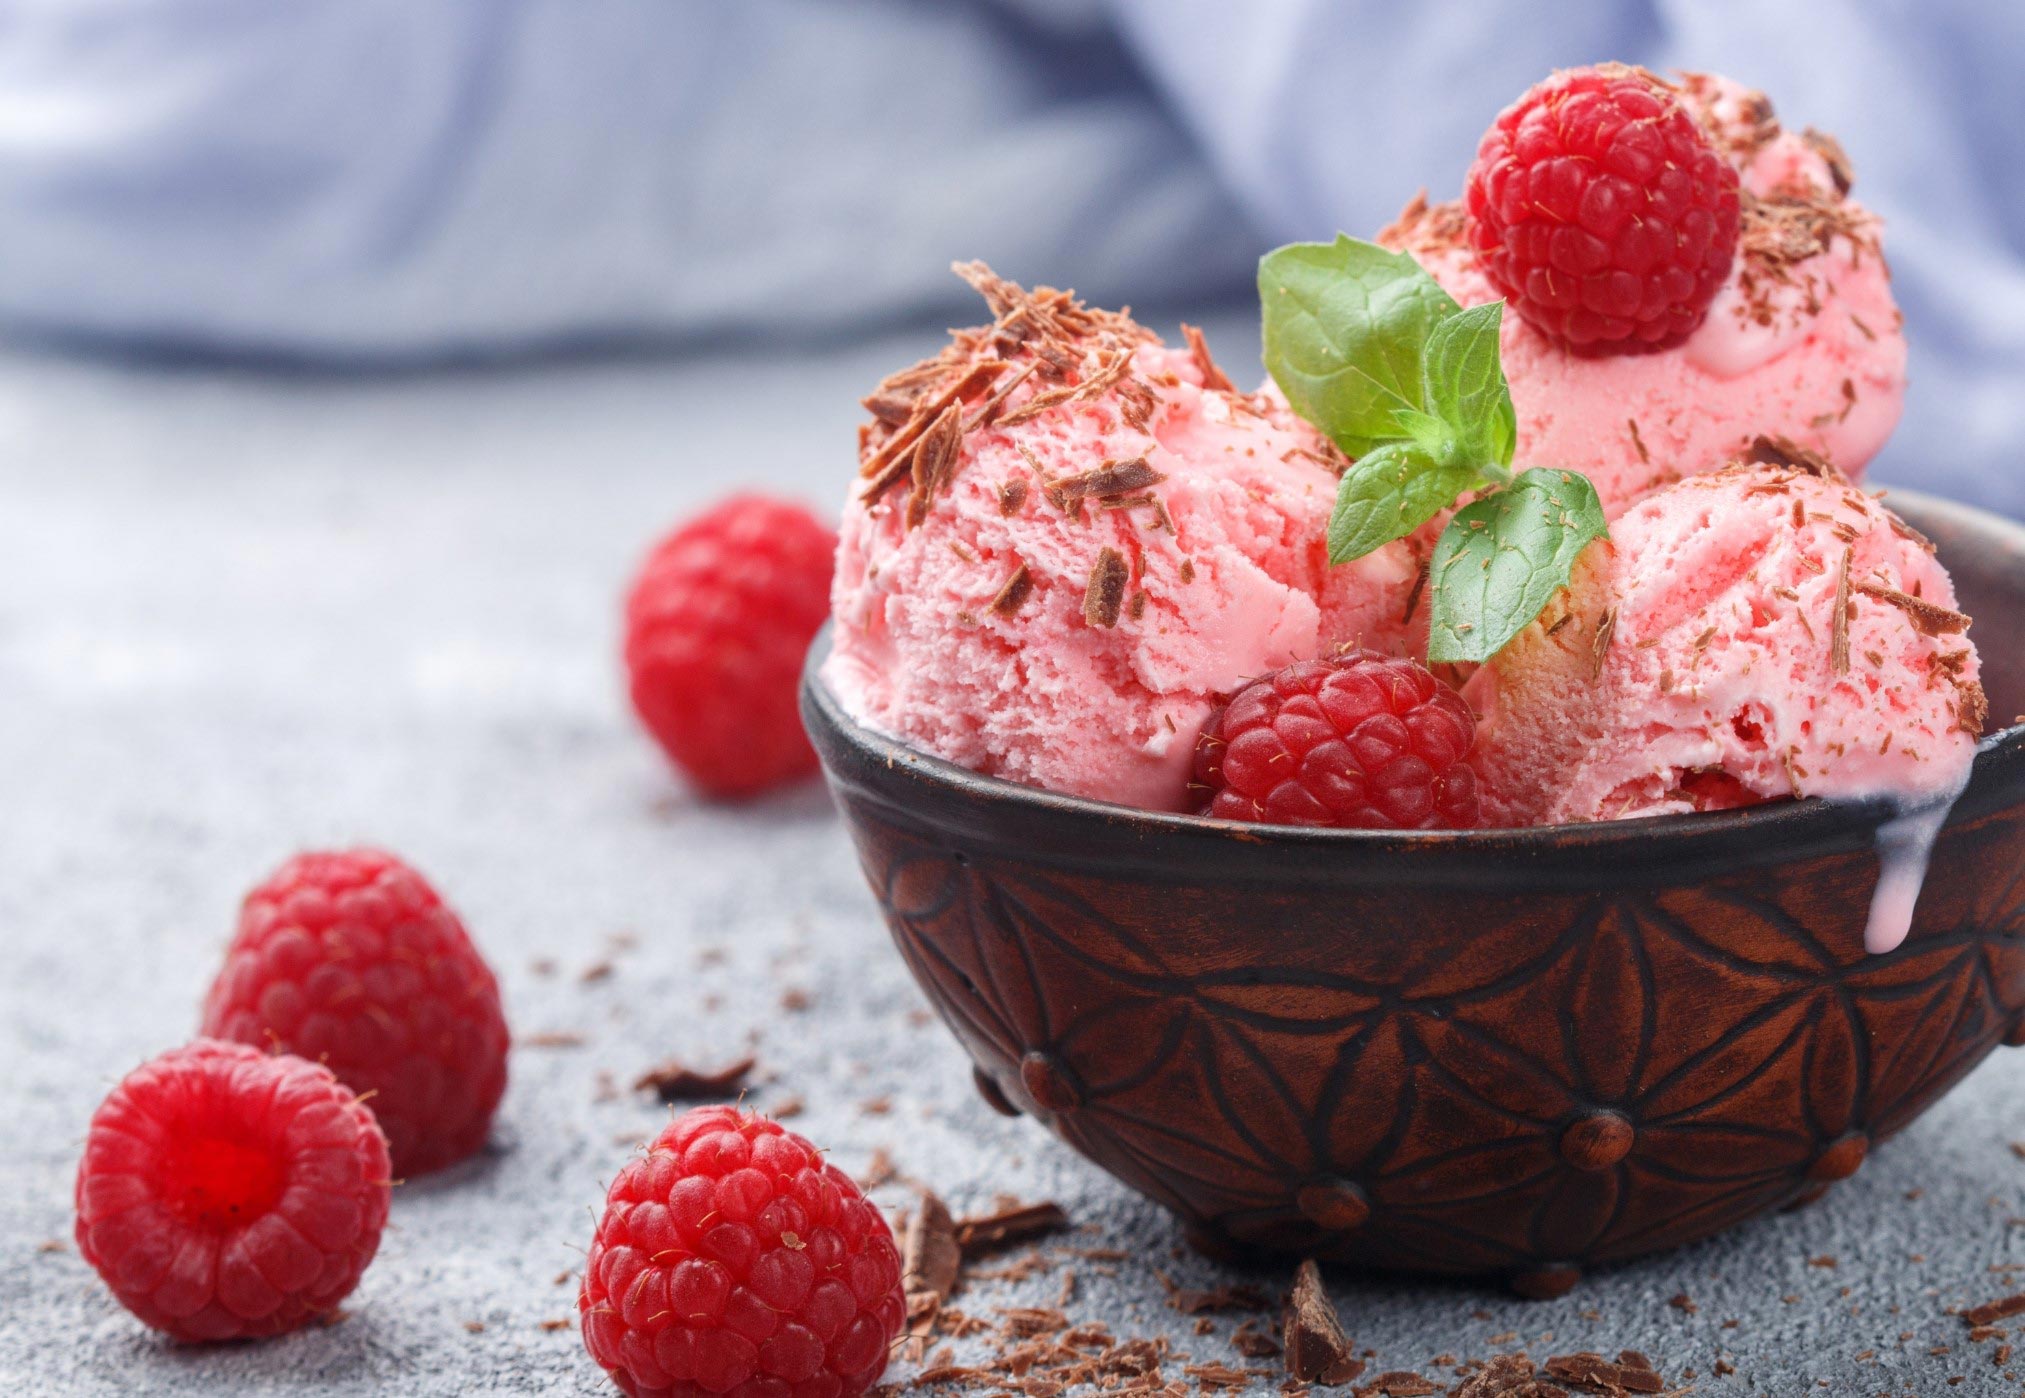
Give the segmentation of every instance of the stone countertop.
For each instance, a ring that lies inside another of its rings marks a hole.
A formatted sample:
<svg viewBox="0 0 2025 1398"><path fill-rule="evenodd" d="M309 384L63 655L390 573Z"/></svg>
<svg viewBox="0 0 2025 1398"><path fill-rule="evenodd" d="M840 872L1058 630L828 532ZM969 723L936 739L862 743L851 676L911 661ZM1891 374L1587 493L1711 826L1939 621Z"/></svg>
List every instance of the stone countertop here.
<svg viewBox="0 0 2025 1398"><path fill-rule="evenodd" d="M1003 1194L1059 1200L1083 1231L1056 1246L1123 1250L1125 1261L1057 1260L1026 1281L973 1281L958 1304L970 1313L1055 1301L1074 1269L1073 1317L1168 1340L1199 1362L1245 1363L1227 1341L1240 1316L1213 1316L1208 1334L1167 1304L1167 1287L1244 1280L1278 1291L1284 1272L1225 1272L1184 1249L1177 1224L1028 1123L994 1116L889 946L844 835L819 788L728 811L696 803L631 723L615 674L617 595L643 548L664 525L735 483L765 482L824 503L841 492L859 391L929 346L920 335L807 356L567 365L393 379L303 377L0 357L0 942L9 952L0 997L0 1392L45 1394L593 1394L608 1391L573 1330L574 1271L608 1177L666 1112L627 1083L671 1056L708 1068L756 1051L755 1106L805 1103L794 1124L858 1173L880 1152L964 1212ZM411 858L451 900L498 971L518 1035L582 1035L580 1047L519 1047L491 1149L479 1160L400 1188L382 1249L339 1324L257 1345L184 1350L153 1337L114 1303L69 1245L71 1176L88 1113L122 1072L189 1035L242 892L298 846L378 842ZM2025 1260L2024 1058L2001 1054L1819 1206L1592 1278L1559 1301L1523 1303L1492 1287L1332 1276L1334 1299L1374 1366L1453 1378L1435 1357L1639 1348L1699 1394L2017 1394L2025 1390L1947 1309L2008 1295ZM879 1194L896 1211L911 1201L897 1180Z"/></svg>

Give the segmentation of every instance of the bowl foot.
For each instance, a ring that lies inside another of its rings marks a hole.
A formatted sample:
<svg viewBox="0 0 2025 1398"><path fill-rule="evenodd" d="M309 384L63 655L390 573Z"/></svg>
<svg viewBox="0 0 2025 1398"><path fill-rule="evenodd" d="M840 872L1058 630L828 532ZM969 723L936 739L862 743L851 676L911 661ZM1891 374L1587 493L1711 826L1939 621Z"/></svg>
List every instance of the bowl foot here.
<svg viewBox="0 0 2025 1398"><path fill-rule="evenodd" d="M993 1110L1006 1117L1018 1117L1022 1114L1017 1105L1013 1103L996 1081L980 1067L973 1066L973 1081L979 1094Z"/></svg>
<svg viewBox="0 0 2025 1398"><path fill-rule="evenodd" d="M1512 1275L1509 1284L1513 1292L1524 1299L1535 1300L1549 1300L1564 1296L1575 1287L1582 1277L1582 1270L1573 1264L1553 1263L1523 1270Z"/></svg>

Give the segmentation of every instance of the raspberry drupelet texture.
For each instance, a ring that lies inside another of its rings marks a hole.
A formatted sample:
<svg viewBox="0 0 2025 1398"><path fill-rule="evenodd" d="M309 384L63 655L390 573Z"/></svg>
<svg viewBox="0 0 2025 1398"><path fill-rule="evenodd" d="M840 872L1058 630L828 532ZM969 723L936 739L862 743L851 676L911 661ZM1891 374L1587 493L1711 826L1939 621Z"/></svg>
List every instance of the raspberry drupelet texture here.
<svg viewBox="0 0 2025 1398"><path fill-rule="evenodd" d="M395 1171L406 1178L449 1165L480 1149L505 1088L509 1037L496 980L455 914L417 872L390 854L365 849L299 854L246 896L227 958L206 999L203 1033L264 1048L273 1046L329 1065L348 1086L369 1099L391 1145Z"/></svg>
<svg viewBox="0 0 2025 1398"><path fill-rule="evenodd" d="M614 1181L585 1263L579 1304L585 1345L622 1391L636 1398L848 1398L863 1393L880 1377L904 1319L900 1258L887 1222L852 1180L828 1164L807 1140L766 1119L726 1105L697 1108L674 1120Z"/></svg>
<svg viewBox="0 0 2025 1398"><path fill-rule="evenodd" d="M148 1325L183 1340L206 1341L267 1336L291 1330L333 1310L354 1287L377 1249L388 1212L390 1166L386 1144L371 1111L327 1069L291 1055L269 1055L248 1046L201 1039L140 1066L112 1090L92 1118L76 1183L76 1237L80 1253L126 1307Z"/></svg>
<svg viewBox="0 0 2025 1398"><path fill-rule="evenodd" d="M1468 237L1490 282L1529 323L1581 353L1619 353L1677 343L1698 327L1733 265L1740 225L1739 177L1692 113L1660 81L1634 68L1606 65L1555 73L1504 111L1482 139L1465 187Z"/></svg>
<svg viewBox="0 0 2025 1398"><path fill-rule="evenodd" d="M1338 828L1405 829L1470 828L1478 823L1479 806L1475 775L1464 759L1474 739L1475 718L1456 690L1410 659L1351 649L1330 657L1296 663L1244 687L1205 726L1196 746L1195 781L1205 814L1225 819Z"/></svg>
<svg viewBox="0 0 2025 1398"><path fill-rule="evenodd" d="M816 760L798 717L797 692L802 659L829 612L829 591L836 547L835 534L798 505L750 494L734 496L676 530L655 546L633 585L626 606L625 654L634 709L671 760L705 794L728 799L747 797L815 770Z"/></svg>

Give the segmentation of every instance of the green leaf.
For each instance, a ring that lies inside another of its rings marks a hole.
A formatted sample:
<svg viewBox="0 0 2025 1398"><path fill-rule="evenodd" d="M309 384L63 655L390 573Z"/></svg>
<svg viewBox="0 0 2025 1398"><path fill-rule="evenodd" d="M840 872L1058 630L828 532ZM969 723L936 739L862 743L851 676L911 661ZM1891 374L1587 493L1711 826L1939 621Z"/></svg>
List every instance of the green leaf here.
<svg viewBox="0 0 2025 1398"><path fill-rule="evenodd" d="M1339 234L1333 243L1292 244L1275 250L1261 259L1259 273L1265 365L1299 415L1322 430L1354 459L1401 437L1395 413L1424 408L1423 348L1436 325L1459 312L1456 302L1409 256Z"/></svg>
<svg viewBox="0 0 2025 1398"><path fill-rule="evenodd" d="M1576 558L1591 541L1607 535L1607 524L1592 484L1578 473L1535 468L1521 474L1507 486L1459 510L1443 532L1430 563L1432 591L1429 662L1487 661L1536 617L1556 592L1568 584Z"/></svg>
<svg viewBox="0 0 2025 1398"><path fill-rule="evenodd" d="M1411 443L1388 443L1364 455L1344 475L1327 529L1329 563L1338 564L1360 557L1410 533L1452 503L1459 494L1482 482L1475 468L1444 465Z"/></svg>
<svg viewBox="0 0 2025 1398"><path fill-rule="evenodd" d="M1460 311L1433 326L1423 351L1423 399L1427 413L1451 426L1458 434L1461 454L1503 469L1511 464L1516 438L1515 412L1500 356L1500 326L1504 304L1501 300Z"/></svg>

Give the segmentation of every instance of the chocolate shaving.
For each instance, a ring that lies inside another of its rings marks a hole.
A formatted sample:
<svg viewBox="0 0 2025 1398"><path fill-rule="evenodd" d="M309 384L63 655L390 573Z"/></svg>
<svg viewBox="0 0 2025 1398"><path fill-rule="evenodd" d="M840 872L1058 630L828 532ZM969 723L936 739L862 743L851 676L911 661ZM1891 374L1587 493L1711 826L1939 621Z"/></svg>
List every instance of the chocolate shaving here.
<svg viewBox="0 0 2025 1398"><path fill-rule="evenodd" d="M1117 550L1107 546L1101 550L1099 557L1090 574L1084 601L1083 614L1088 625L1106 628L1115 627L1123 607L1125 592L1129 579L1129 569L1122 555Z"/></svg>
<svg viewBox="0 0 2025 1398"><path fill-rule="evenodd" d="M1616 1364L1599 1354L1588 1352L1549 1357L1543 1367L1550 1378L1586 1391L1613 1395L1662 1393L1666 1388L1665 1380L1651 1368L1649 1360L1633 1351L1624 1351Z"/></svg>
<svg viewBox="0 0 2025 1398"><path fill-rule="evenodd" d="M995 596L990 604L990 611L1002 616L1010 616L1017 612L1032 593L1034 584L1026 564L1021 563Z"/></svg>
<svg viewBox="0 0 2025 1398"><path fill-rule="evenodd" d="M1354 1390L1354 1398L1424 1398L1442 1393L1440 1386L1413 1371L1389 1371Z"/></svg>
<svg viewBox="0 0 2025 1398"><path fill-rule="evenodd" d="M962 433L960 407L951 402L925 431L913 456L912 473L913 485L906 512L906 522L909 529L916 527L924 520L936 497L954 474L960 453Z"/></svg>
<svg viewBox="0 0 2025 1398"><path fill-rule="evenodd" d="M979 362L953 380L931 398L917 406L913 416L863 463L860 470L861 477L876 479L882 477L893 465L951 405L994 380L999 373L1009 366L1006 361L993 359ZM867 495L875 493L868 488Z"/></svg>
<svg viewBox="0 0 2025 1398"><path fill-rule="evenodd" d="M1853 550L1846 546L1839 560L1836 586L1832 608L1830 655L1831 671L1836 674L1846 674L1850 668L1849 651L1850 569Z"/></svg>
<svg viewBox="0 0 2025 1398"><path fill-rule="evenodd" d="M960 1275L962 1259L950 1213L938 1196L924 1190L918 1208L908 1222L902 1245L902 1286L907 1302L911 1333L918 1313L925 1310L930 1324L941 1303L953 1295Z"/></svg>
<svg viewBox="0 0 2025 1398"><path fill-rule="evenodd" d="M1960 634L1969 628L1971 620L1968 616L1890 587L1859 580L1852 584L1855 591L1903 610L1920 634L1927 636Z"/></svg>
<svg viewBox="0 0 2025 1398"><path fill-rule="evenodd" d="M1018 513L1028 496L1030 487L1025 478L1011 478L1001 483L998 492L999 503L998 508L1002 517L1010 517Z"/></svg>
<svg viewBox="0 0 2025 1398"><path fill-rule="evenodd" d="M1039 368L1038 362L1029 362L1025 367L998 386L970 419L963 423L961 432L964 436L982 427L989 426L1009 395Z"/></svg>
<svg viewBox="0 0 2025 1398"><path fill-rule="evenodd" d="M1271 1299L1256 1287L1242 1284L1227 1284L1208 1289L1180 1287L1162 1273L1161 1279L1168 1289L1167 1305L1185 1315L1202 1315L1225 1311L1264 1311L1271 1309Z"/></svg>
<svg viewBox="0 0 2025 1398"><path fill-rule="evenodd" d="M1592 680L1600 678L1603 670L1609 647L1614 636L1617 614L1616 606L1611 606L1605 610L1598 624L1592 645Z"/></svg>
<svg viewBox="0 0 2025 1398"><path fill-rule="evenodd" d="M1838 196L1847 196L1853 188L1853 167L1843 147L1834 136L1809 126L1801 132L1801 140L1824 160L1827 166Z"/></svg>
<svg viewBox="0 0 2025 1398"><path fill-rule="evenodd" d="M1323 1286L1317 1263L1309 1258L1300 1264L1282 1316L1282 1340L1288 1374L1304 1383L1343 1384L1355 1379L1364 1369Z"/></svg>
<svg viewBox="0 0 2025 1398"><path fill-rule="evenodd" d="M1052 408L1091 397L1111 387L1123 376L1130 365L1134 351L1130 345L1120 349L1095 371L1086 375L1075 385L1037 394L1019 407L999 418L998 426L1011 427L1029 420Z"/></svg>
<svg viewBox="0 0 2025 1398"><path fill-rule="evenodd" d="M1751 463L1789 468L1827 479L1838 479L1841 473L1824 457L1781 435L1763 433L1753 438L1746 451L1743 459Z"/></svg>
<svg viewBox="0 0 2025 1398"><path fill-rule="evenodd" d="M1235 392L1234 385L1212 359L1202 331L1199 327L1184 322L1181 327L1192 357L1201 375L1205 390L1225 392Z"/></svg>
<svg viewBox="0 0 2025 1398"><path fill-rule="evenodd" d="M1454 1398L1567 1398L1566 1390L1537 1378L1535 1368L1530 1359L1517 1355L1505 1355L1491 1360L1454 1391Z"/></svg>
<svg viewBox="0 0 2025 1398"><path fill-rule="evenodd" d="M756 1057L747 1057L714 1072L696 1070L672 1061L649 1069L633 1083L634 1091L652 1090L664 1103L719 1100L736 1096L757 1064Z"/></svg>
<svg viewBox="0 0 2025 1398"><path fill-rule="evenodd" d="M1636 418L1628 418L1627 422L1632 442L1642 463L1650 464L1650 456L1647 448L1642 438Z"/></svg>
<svg viewBox="0 0 2025 1398"><path fill-rule="evenodd" d="M1988 700L1979 682L1972 681L1965 683L1957 680L1956 726L1973 737L1980 737L1987 725L1988 713Z"/></svg>
<svg viewBox="0 0 2025 1398"><path fill-rule="evenodd" d="M1144 490L1165 480L1165 475L1149 466L1143 455L1124 459L1106 458L1097 467L1053 481L1045 487L1045 492L1051 502L1065 513L1073 513L1084 499L1106 500Z"/></svg>
<svg viewBox="0 0 2025 1398"><path fill-rule="evenodd" d="M1963 1320L1971 1326L1984 1326L2025 1312L2025 1292L1976 1306L1962 1313Z"/></svg>
<svg viewBox="0 0 2025 1398"><path fill-rule="evenodd" d="M987 1253L995 1249L1067 1228L1070 1222L1067 1214L1057 1203L1047 1202L1006 1207L989 1214L967 1217L954 1223L954 1238L963 1256L967 1258Z"/></svg>

